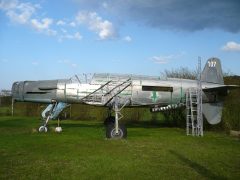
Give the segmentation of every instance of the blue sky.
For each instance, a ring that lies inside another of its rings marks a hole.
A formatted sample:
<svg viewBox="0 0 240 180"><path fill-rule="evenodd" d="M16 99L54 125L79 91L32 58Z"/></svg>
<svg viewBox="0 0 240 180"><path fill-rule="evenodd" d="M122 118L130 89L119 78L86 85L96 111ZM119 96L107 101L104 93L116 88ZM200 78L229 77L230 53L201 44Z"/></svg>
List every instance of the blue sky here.
<svg viewBox="0 0 240 180"><path fill-rule="evenodd" d="M166 69L175 69L181 67L196 68L198 55L202 57L203 64L209 57L217 57L221 59L223 70L240 76L240 0L181 0L156 0L117 0L113 1L107 0L103 1L97 0L31 0L0 0L0 89L10 89L13 82L23 80L36 80L68 78L75 74L99 72L141 74L146 75L159 75Z"/></svg>

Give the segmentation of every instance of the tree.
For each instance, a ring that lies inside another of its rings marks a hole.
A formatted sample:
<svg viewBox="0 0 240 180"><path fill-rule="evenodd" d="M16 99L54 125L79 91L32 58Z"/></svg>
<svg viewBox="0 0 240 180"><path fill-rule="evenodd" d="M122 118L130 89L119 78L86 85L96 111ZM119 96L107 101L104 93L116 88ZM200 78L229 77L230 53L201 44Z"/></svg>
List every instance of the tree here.
<svg viewBox="0 0 240 180"><path fill-rule="evenodd" d="M190 79L196 79L197 75L197 71L195 70L190 70L186 67L181 67L177 69L167 70L166 70L162 73L162 77L171 78L175 78Z"/></svg>

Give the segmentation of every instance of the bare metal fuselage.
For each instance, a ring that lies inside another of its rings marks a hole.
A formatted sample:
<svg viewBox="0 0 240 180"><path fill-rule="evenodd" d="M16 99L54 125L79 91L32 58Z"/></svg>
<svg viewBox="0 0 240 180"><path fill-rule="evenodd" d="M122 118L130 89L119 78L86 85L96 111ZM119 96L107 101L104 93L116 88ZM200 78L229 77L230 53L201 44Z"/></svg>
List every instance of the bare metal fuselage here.
<svg viewBox="0 0 240 180"><path fill-rule="evenodd" d="M12 89L13 98L17 101L37 102L46 103L50 103L54 100L55 101L69 103L83 103L101 106L107 105L111 103L111 99L117 92L121 102L122 103L126 102L126 99L129 99L128 106L162 105L177 104L183 102L185 98L185 92L190 88L197 88L197 80L179 79L170 79L162 80L158 77L139 76L127 75L101 74L95 74L89 78L80 78L76 76L75 79L56 80L36 81L30 81L14 82ZM205 89L223 86L221 84L202 82L202 88ZM212 101L212 97L203 93L203 102L207 102Z"/></svg>

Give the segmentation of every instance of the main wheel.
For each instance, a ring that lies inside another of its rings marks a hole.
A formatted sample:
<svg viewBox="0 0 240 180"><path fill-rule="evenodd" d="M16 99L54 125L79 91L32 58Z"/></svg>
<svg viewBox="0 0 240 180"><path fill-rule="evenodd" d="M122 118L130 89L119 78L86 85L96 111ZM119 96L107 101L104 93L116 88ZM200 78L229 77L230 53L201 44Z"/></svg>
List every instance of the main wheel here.
<svg viewBox="0 0 240 180"><path fill-rule="evenodd" d="M106 130L106 137L110 139L120 139L127 138L127 129L124 124L119 125L119 130L117 134L116 131L115 124L111 123L112 124L108 124Z"/></svg>
<svg viewBox="0 0 240 180"><path fill-rule="evenodd" d="M108 126L110 124L114 124L115 122L115 117L114 116L110 116L106 118L104 122L104 125Z"/></svg>
<svg viewBox="0 0 240 180"><path fill-rule="evenodd" d="M48 130L46 126L40 126L39 128L39 132L47 132Z"/></svg>

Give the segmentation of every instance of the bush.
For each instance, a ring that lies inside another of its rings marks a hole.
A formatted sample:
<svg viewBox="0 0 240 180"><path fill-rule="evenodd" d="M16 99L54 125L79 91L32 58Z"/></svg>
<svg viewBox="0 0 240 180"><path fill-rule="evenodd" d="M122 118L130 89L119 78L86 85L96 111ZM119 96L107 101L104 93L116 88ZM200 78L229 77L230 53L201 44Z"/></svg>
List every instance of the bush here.
<svg viewBox="0 0 240 180"><path fill-rule="evenodd" d="M227 97L226 97L224 101L223 118L222 116L223 124L223 128L228 131L231 130L236 130L240 131L240 107L239 109L240 101L240 90L239 88L237 89L231 90ZM240 76L230 76L224 78L225 84L231 84L240 85Z"/></svg>

